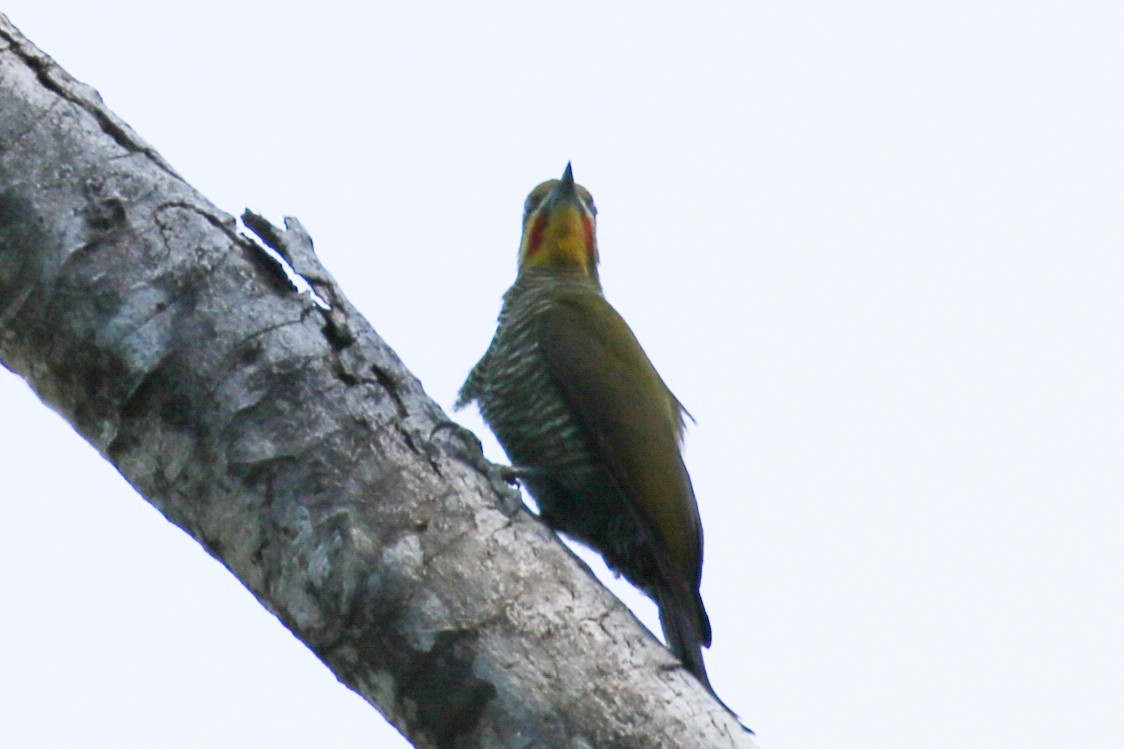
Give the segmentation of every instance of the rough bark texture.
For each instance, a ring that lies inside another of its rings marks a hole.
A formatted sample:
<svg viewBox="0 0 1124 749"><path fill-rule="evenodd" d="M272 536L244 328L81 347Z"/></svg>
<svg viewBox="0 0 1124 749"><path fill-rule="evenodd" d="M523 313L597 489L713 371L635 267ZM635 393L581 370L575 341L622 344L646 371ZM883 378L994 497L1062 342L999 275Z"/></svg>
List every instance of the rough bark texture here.
<svg viewBox="0 0 1124 749"><path fill-rule="evenodd" d="M347 685L361 693L419 747L753 747L753 741L551 534L489 478L477 445L453 429L433 429L447 419L320 266L298 223L282 233L248 215L247 225L283 253L329 307L294 289L279 264L182 179L158 154L104 107L97 93L73 80L0 16L0 362L26 379L46 404L61 413L138 491L224 564Z"/></svg>

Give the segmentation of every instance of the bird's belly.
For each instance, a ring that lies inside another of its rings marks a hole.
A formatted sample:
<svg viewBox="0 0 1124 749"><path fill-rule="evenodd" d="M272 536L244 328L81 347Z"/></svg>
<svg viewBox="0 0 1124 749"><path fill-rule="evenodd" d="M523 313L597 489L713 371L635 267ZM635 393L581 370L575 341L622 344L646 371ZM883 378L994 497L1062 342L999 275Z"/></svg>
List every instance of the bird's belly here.
<svg viewBox="0 0 1124 749"><path fill-rule="evenodd" d="M642 528L607 468L597 459L597 453L566 402L563 393L550 379L539 357L527 353L534 350L516 336L511 345L494 352L493 376L483 389L479 402L483 414L540 509L542 519L554 529L599 552L613 571L623 576L650 595L656 580L655 560Z"/></svg>
<svg viewBox="0 0 1124 749"><path fill-rule="evenodd" d="M610 474L598 464L572 425L555 423L555 429L541 429L533 434L520 433L513 441L500 436L500 440L520 474L522 482L538 505L542 519L553 529L599 552L610 568L650 595L656 579L655 562L643 531Z"/></svg>

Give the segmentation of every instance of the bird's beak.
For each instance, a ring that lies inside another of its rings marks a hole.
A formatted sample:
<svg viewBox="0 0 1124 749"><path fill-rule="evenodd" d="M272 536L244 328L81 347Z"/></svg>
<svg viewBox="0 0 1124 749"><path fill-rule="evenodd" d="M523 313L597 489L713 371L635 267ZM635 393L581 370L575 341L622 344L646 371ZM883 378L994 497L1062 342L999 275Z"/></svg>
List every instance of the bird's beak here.
<svg viewBox="0 0 1124 749"><path fill-rule="evenodd" d="M572 164L568 162L560 181L563 188L570 190L573 190L574 182L572 171Z"/></svg>
<svg viewBox="0 0 1124 749"><path fill-rule="evenodd" d="M559 203L566 201L576 202L576 194L574 181L571 164L568 162L564 172L557 186L555 187L552 202Z"/></svg>

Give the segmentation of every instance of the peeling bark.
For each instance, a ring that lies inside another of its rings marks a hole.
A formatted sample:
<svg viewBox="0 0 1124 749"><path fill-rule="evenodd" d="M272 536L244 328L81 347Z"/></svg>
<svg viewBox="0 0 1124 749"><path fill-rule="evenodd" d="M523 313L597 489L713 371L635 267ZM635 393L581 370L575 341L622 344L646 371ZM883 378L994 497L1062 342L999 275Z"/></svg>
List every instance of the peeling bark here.
<svg viewBox="0 0 1124 749"><path fill-rule="evenodd" d="M419 747L753 747L747 733L514 497L483 458L475 438L447 425L447 417L351 304L314 255L310 239L293 219L282 232L249 213L244 222L291 265L320 298L297 291L285 267L192 188L149 146L103 105L95 91L75 81L0 16L0 362L26 380L45 403L60 413L149 501L220 561L346 684L366 698Z"/></svg>

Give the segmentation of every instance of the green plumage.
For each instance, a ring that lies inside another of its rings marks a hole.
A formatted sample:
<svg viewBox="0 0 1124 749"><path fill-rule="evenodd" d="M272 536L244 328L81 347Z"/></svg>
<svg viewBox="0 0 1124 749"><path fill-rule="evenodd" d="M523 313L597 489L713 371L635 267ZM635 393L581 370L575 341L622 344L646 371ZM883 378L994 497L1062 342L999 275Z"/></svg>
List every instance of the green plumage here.
<svg viewBox="0 0 1124 749"><path fill-rule="evenodd" d="M680 452L684 410L655 371L627 324L605 299L595 275L580 267L524 267L505 298L494 340L461 389L458 406L475 401L551 527L599 551L610 568L623 575L657 602L667 643L676 656L709 688L700 648L711 643L710 625L699 593L702 562L702 531L691 483Z"/></svg>

